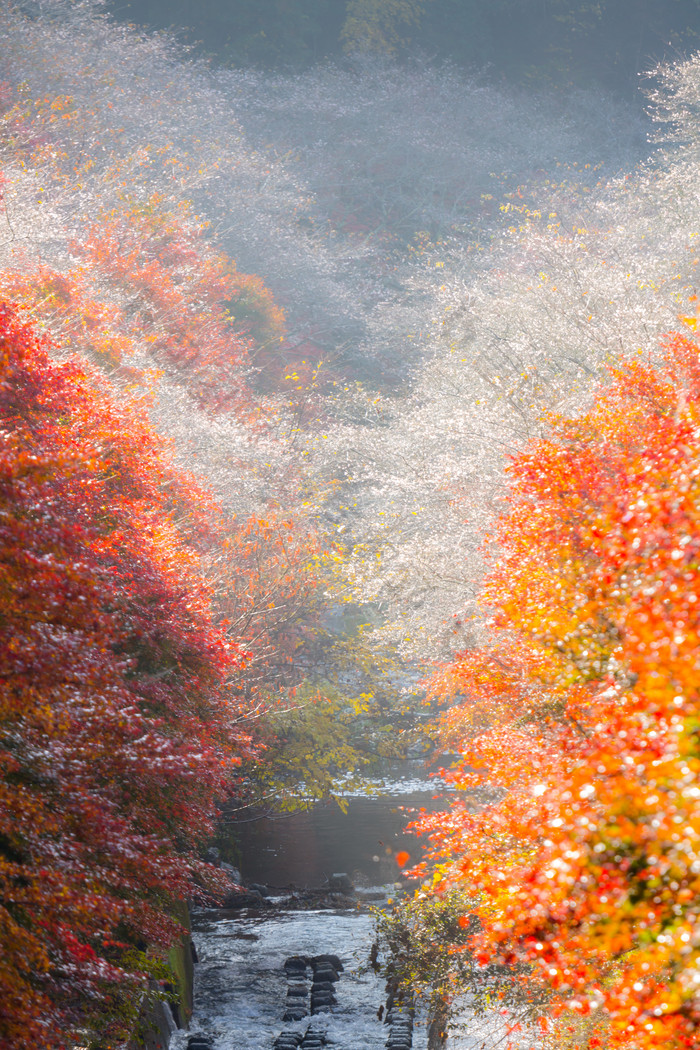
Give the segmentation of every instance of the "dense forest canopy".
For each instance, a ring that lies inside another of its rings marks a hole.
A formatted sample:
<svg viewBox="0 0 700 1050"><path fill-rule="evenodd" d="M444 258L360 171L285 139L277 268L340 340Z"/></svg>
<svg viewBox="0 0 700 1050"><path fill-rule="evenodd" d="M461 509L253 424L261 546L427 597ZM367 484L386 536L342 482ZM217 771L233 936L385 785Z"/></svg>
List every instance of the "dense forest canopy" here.
<svg viewBox="0 0 700 1050"><path fill-rule="evenodd" d="M700 44L700 8L696 0L662 3L651 0L603 0L599 3L577 0L401 0L209 0L197 4L187 0L110 0L110 8L118 18L159 28L175 28L182 40L201 46L226 64L278 69L303 67L359 49L378 53L403 55L418 51L437 62L449 59L465 67L489 65L498 76L537 83L550 81L582 85L597 81L634 94L637 76L662 59L672 59Z"/></svg>

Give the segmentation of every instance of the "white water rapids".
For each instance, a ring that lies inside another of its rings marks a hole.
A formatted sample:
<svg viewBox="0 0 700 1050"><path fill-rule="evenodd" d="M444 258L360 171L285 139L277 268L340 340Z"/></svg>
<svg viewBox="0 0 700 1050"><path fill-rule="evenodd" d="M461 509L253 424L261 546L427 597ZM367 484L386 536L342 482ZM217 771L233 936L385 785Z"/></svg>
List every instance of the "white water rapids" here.
<svg viewBox="0 0 700 1050"><path fill-rule="evenodd" d="M186 1050L189 1036L200 1033L210 1038L213 1050L270 1050L282 1031L323 1030L330 1050L384 1050L390 1028L377 1016L386 999L384 981L369 966L369 954L375 931L370 902L383 907L397 888L393 883L370 887L367 873L395 879L400 873L393 860L393 851L407 847L417 853L416 838L404 836L404 827L415 808L434 806L436 783L417 776L415 767L384 783L382 796L349 801L349 812L319 807L262 829L253 822L241 840L243 877L275 883L275 873L286 871L294 882L306 861L306 885L319 886L320 874L343 870L338 861L352 855L357 867L350 873L360 888L356 900L339 910L284 910L283 904L268 911L197 910L193 916L193 937L199 960L195 968L195 1009L189 1032L176 1032L170 1050ZM324 954L338 955L344 968L335 987L337 1002L330 1011L297 1021L283 1021L288 983L283 963L292 956L316 956ZM506 1020L498 1013L478 1019L464 1006L458 1029L450 1033L446 1050L496 1050L505 1046ZM427 1050L427 1026L420 1010L416 1012L412 1050ZM517 1045L535 1050L538 1041L524 1037ZM246 857L257 866L246 876Z"/></svg>
<svg viewBox="0 0 700 1050"><path fill-rule="evenodd" d="M200 961L195 968L195 1010L189 1033L179 1032L172 1037L171 1050L186 1050L188 1036L199 1032L211 1038L214 1050L271 1050L275 1039L284 1030L305 1031L310 1025L325 1032L330 1050L383 1050L389 1031L377 1015L385 1000L384 983L368 966L369 952L373 937L373 922L366 910L276 912L271 916L222 914L212 910L194 914L194 939ZM327 1013L295 1022L282 1022L288 981L282 963L292 955L315 955L325 953L337 954L345 967L337 984L337 1004ZM461 1029L450 1034L447 1050L479 1050L501 1046L506 1027L500 1015L479 1019L465 1013L461 1020ZM425 1020L417 1013L412 1050L425 1050L427 1044ZM531 1041L522 1041L521 1047L534 1046Z"/></svg>

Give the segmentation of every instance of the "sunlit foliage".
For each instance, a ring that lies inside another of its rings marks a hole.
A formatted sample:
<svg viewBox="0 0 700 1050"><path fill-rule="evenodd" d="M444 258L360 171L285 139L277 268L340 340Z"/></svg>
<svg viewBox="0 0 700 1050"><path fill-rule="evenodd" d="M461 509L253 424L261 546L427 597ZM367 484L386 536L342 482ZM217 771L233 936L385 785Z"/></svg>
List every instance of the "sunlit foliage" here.
<svg viewBox="0 0 700 1050"><path fill-rule="evenodd" d="M469 813L461 806L423 822L443 865L439 879L460 885L472 897L484 926L473 942L479 961L527 965L526 982L549 989L553 1013L566 1009L601 1019L606 1047L697 1047L700 964L697 923L700 824L697 743L698 561L698 413L700 409L700 348L690 333L669 336L658 367L628 357L615 367L586 414L551 419L542 438L529 443L511 462L509 506L501 518L482 602L492 613L492 640L484 648L463 652L435 678L434 688L455 698L445 722L445 741L462 755L453 780L464 789L489 782L503 793L479 812Z"/></svg>
<svg viewBox="0 0 700 1050"><path fill-rule="evenodd" d="M179 929L168 913L168 902L197 892L196 882L213 878L196 856L211 829L216 800L223 798L230 775L251 747L243 710L228 685L248 658L217 621L212 587L200 570L200 547L207 542L206 497L169 465L164 449L138 406L116 400L97 374L72 361L56 365L49 356L50 346L5 306L0 313L2 520L0 524L2 613L0 869L1 899L0 1031L2 1040L19 1048L64 1046L69 1031L119 1022L111 1001L123 993L137 1010L147 973Z"/></svg>

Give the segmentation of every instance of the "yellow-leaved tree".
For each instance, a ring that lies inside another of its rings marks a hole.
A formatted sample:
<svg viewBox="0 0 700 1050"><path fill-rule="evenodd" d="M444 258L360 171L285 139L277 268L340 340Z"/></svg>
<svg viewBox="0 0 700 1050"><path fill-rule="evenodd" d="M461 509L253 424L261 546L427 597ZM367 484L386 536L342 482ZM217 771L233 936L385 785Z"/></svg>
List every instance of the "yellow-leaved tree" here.
<svg viewBox="0 0 700 1050"><path fill-rule="evenodd" d="M341 38L345 52L365 52L390 55L407 42L403 34L408 29L419 25L425 5L421 0L348 0L346 11L346 18L341 31Z"/></svg>

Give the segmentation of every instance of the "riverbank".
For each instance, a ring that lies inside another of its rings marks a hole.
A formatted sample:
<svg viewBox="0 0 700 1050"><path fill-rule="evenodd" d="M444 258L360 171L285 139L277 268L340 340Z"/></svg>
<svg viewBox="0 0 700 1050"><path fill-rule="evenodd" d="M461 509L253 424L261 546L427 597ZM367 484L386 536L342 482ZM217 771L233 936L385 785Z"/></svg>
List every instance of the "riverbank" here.
<svg viewBox="0 0 700 1050"><path fill-rule="evenodd" d="M168 988L168 1001L161 998L146 999L134 1035L127 1045L125 1050L168 1050L175 1032L189 1027L194 1005L194 968L197 956L192 937L190 911L186 902L179 902L173 913L184 930L180 938L168 951L167 962L173 977Z"/></svg>

